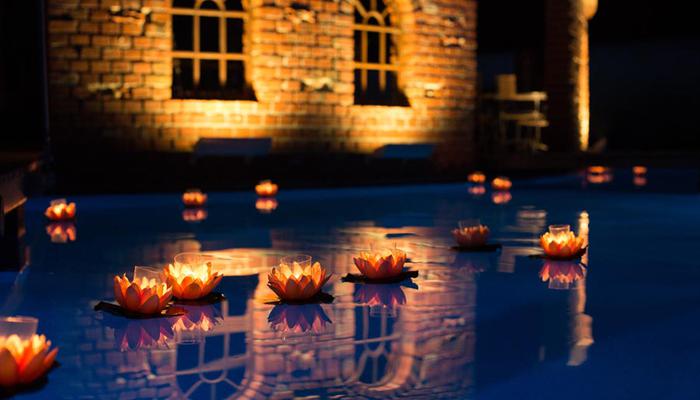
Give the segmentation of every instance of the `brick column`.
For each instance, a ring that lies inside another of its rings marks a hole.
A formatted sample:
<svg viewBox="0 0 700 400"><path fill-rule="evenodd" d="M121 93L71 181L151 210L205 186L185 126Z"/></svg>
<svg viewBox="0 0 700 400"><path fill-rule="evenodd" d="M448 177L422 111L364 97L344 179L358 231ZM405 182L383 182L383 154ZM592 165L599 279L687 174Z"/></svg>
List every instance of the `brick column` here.
<svg viewBox="0 0 700 400"><path fill-rule="evenodd" d="M597 0L547 0L546 7L545 70L545 88L548 94L548 118L551 124L544 138L551 150L572 152L587 149L589 134L589 58L588 21L595 13L597 6Z"/></svg>

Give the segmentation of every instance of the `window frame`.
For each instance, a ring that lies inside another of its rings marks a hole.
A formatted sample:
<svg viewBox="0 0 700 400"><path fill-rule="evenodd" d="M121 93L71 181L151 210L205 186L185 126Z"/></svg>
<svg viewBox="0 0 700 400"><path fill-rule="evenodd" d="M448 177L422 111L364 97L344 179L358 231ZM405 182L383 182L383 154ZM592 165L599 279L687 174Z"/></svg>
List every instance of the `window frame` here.
<svg viewBox="0 0 700 400"><path fill-rule="evenodd" d="M246 0L241 0L242 10L226 10L226 0L194 0L193 8L171 6L167 12L172 16L181 16L192 17L192 50L176 50L171 48L168 54L172 59L183 59L192 61L192 80L195 91L201 82L201 62L209 60L218 61L218 77L220 89L225 90L228 79L227 61L242 61L244 68L243 80L246 86L251 87L249 66L250 62L249 50L250 44L247 32L250 20L250 14ZM201 51L201 17L218 18L219 51ZM231 19L241 20L243 28L241 36L242 49L240 53L228 52L227 36L228 32L227 21ZM214 3L218 9L201 9L202 5L208 2ZM184 97L183 99L195 99L200 100L208 98L192 97ZM171 27L171 34L174 42L174 31ZM250 98L243 98L239 100L250 100Z"/></svg>

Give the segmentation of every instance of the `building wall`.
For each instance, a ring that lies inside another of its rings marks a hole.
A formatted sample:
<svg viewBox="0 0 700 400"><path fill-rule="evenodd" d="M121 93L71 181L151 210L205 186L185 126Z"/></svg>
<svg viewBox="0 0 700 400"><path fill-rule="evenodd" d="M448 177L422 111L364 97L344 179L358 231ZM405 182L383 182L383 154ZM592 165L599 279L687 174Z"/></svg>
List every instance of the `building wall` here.
<svg viewBox="0 0 700 400"><path fill-rule="evenodd" d="M184 100L171 98L172 70L172 25L168 0L48 0L49 85L52 140L56 149L74 149L77 143L91 145L96 149L190 151L200 137L271 137L276 151L292 150L369 152L386 143L438 142L448 158L465 158L471 150L476 70L476 0L396 0L402 32L398 48L401 67L398 77L411 107L364 106L354 105L353 40L353 6L346 0L251 0L247 7L251 17L246 25L251 83L258 101ZM315 22L301 22L294 15L300 5L313 11Z"/></svg>

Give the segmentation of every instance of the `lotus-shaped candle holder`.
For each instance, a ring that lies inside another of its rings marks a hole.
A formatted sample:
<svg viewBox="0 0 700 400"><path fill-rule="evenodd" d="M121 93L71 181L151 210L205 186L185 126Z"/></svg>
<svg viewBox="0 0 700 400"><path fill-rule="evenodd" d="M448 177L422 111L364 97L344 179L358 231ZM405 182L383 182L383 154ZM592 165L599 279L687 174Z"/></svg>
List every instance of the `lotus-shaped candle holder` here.
<svg viewBox="0 0 700 400"><path fill-rule="evenodd" d="M508 191L497 191L492 193L491 199L493 203L497 205L501 205L509 203L512 199L512 194Z"/></svg>
<svg viewBox="0 0 700 400"><path fill-rule="evenodd" d="M577 237L570 229L570 225L549 225L549 232L544 233L540 238L540 244L544 251L547 258L561 260L565 260L577 258L583 255L586 250L586 246L585 239L580 236Z"/></svg>
<svg viewBox="0 0 700 400"><path fill-rule="evenodd" d="M612 172L610 168L602 166L590 166L587 170L586 179L589 183L594 184L599 184L611 182L613 178Z"/></svg>
<svg viewBox="0 0 700 400"><path fill-rule="evenodd" d="M278 191L278 185L273 183L269 180L264 180L255 186L255 190L258 196L265 197L272 197L276 195Z"/></svg>
<svg viewBox="0 0 700 400"><path fill-rule="evenodd" d="M53 365L58 349L50 349L52 343L43 335L38 335L34 334L26 338L23 338L15 333L8 336L0 336L0 387L10 389L23 385L28 385L44 377Z"/></svg>
<svg viewBox="0 0 700 400"><path fill-rule="evenodd" d="M358 256L353 258L354 264L363 276L369 279L378 280L393 278L399 276L403 271L404 265L406 261L406 253L399 249L394 248L388 249L373 249L368 252L360 252Z"/></svg>
<svg viewBox="0 0 700 400"><path fill-rule="evenodd" d="M182 253L175 256L174 263L167 266L164 270L165 276L169 285L172 286L173 294L176 298L186 300L193 300L200 299L210 294L213 289L218 285L223 277L221 273L213 271L213 264L219 260L225 259L222 257L199 253Z"/></svg>
<svg viewBox="0 0 700 400"><path fill-rule="evenodd" d="M479 171L476 171L468 175L468 182L475 184L481 184L485 183L486 179L486 178L485 174Z"/></svg>
<svg viewBox="0 0 700 400"><path fill-rule="evenodd" d="M585 276L585 268L579 262L561 261L556 261L546 260L539 273L540 278L544 282L548 282L548 287L552 289L569 289L573 283L574 284Z"/></svg>
<svg viewBox="0 0 700 400"><path fill-rule="evenodd" d="M133 281L129 280L126 275L114 277L114 289L115 297L120 306L129 312L146 315L158 314L166 308L172 297L172 288L163 281L161 270L147 267L135 267Z"/></svg>
<svg viewBox="0 0 700 400"><path fill-rule="evenodd" d="M453 236L460 247L467 248L476 248L483 247L486 245L490 232L488 227L482 224L477 220L464 220L459 222L459 227L452 231Z"/></svg>
<svg viewBox="0 0 700 400"><path fill-rule="evenodd" d="M278 205L278 201L276 199L267 197L257 198L255 205L256 209L261 213L266 214L272 213L276 209Z"/></svg>
<svg viewBox="0 0 700 400"><path fill-rule="evenodd" d="M201 207L205 205L207 200L207 195L198 189L188 189L182 196L182 200L185 207Z"/></svg>
<svg viewBox="0 0 700 400"><path fill-rule="evenodd" d="M633 167L633 171L634 175L645 175L647 172L647 167L645 166L638 165Z"/></svg>
<svg viewBox="0 0 700 400"><path fill-rule="evenodd" d="M290 301L303 301L308 300L319 294L322 288L329 279L331 275L317 262L312 264L311 256L303 255L288 257L283 257L278 267L272 269L268 276L268 287L275 292L281 300Z"/></svg>
<svg viewBox="0 0 700 400"><path fill-rule="evenodd" d="M46 208L45 214L46 218L52 221L69 221L74 219L76 215L76 204L73 202L67 203L65 199L58 199L52 201L47 209Z"/></svg>
<svg viewBox="0 0 700 400"><path fill-rule="evenodd" d="M273 330L284 333L302 333L311 332L316 334L323 333L328 325L332 324L332 322L323 309L322 305L316 304L303 304L297 305L283 304L279 304L272 309L268 317L268 321Z"/></svg>
<svg viewBox="0 0 700 400"><path fill-rule="evenodd" d="M133 351L147 349L168 347L168 342L172 341L174 337L174 333L172 327L172 322L170 318L158 318L131 320L124 320L120 318L120 324L114 328L114 337L121 351Z"/></svg>
<svg viewBox="0 0 700 400"><path fill-rule="evenodd" d="M512 183L510 179L504 176L500 176L493 179L491 184L493 189L499 191L507 191L511 189L512 185Z"/></svg>
<svg viewBox="0 0 700 400"><path fill-rule="evenodd" d="M200 222L207 219L208 214L205 208L187 208L182 211L182 217L183 221L188 222Z"/></svg>
<svg viewBox="0 0 700 400"><path fill-rule="evenodd" d="M77 237L75 224L71 221L60 221L56 222L51 222L47 224L46 228L46 232L50 237L50 241L53 243L64 243L71 242L75 241Z"/></svg>

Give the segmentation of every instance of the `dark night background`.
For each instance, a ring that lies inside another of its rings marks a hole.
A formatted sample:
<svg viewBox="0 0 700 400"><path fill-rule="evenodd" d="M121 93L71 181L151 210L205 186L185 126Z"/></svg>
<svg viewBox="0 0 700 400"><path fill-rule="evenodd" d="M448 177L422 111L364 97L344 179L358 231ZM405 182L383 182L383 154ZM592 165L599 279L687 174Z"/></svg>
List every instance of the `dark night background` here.
<svg viewBox="0 0 700 400"><path fill-rule="evenodd" d="M607 137L609 150L679 150L700 149L700 132L698 120L700 85L700 27L692 2L678 0L665 2L617 0L599 0L597 13L589 23L590 44L591 122L591 143L602 137ZM478 38L480 80L485 91L493 90L493 75L500 73L519 73L519 90L542 90L542 70L545 0L512 1L504 0L479 1Z"/></svg>
<svg viewBox="0 0 700 400"><path fill-rule="evenodd" d="M692 2L676 0L668 2L600 0L597 13L590 22L591 64L591 143L602 137L608 137L608 150L679 150L700 149L698 125L700 82L700 30ZM0 1L0 117L4 121L0 142L0 146L6 150L19 144L23 147L36 143L43 126L40 50L41 24L40 1ZM480 80L484 91L492 91L494 74L517 72L521 91L542 89L544 18L544 0L484 0L479 2L478 36Z"/></svg>

